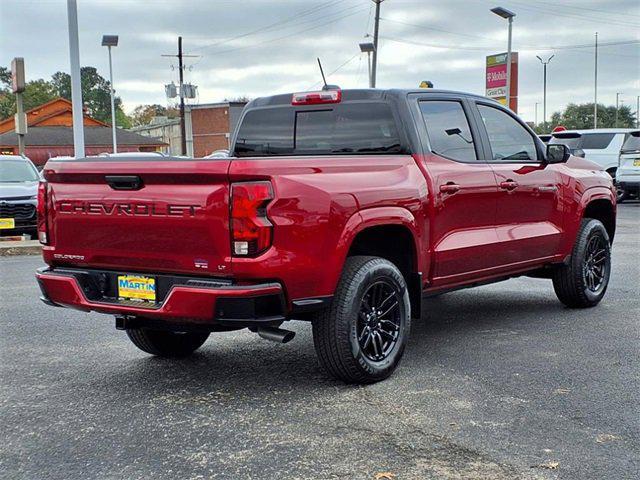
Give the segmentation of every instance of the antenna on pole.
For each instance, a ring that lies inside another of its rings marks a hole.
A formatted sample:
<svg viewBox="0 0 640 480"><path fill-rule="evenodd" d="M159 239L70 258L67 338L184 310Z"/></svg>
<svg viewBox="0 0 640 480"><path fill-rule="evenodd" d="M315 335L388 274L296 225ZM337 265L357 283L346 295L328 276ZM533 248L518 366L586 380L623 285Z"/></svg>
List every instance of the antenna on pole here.
<svg viewBox="0 0 640 480"><path fill-rule="evenodd" d="M317 56L317 60L320 71L323 81L324 85L323 89L326 89L327 85L326 79L324 74L320 59Z"/></svg>

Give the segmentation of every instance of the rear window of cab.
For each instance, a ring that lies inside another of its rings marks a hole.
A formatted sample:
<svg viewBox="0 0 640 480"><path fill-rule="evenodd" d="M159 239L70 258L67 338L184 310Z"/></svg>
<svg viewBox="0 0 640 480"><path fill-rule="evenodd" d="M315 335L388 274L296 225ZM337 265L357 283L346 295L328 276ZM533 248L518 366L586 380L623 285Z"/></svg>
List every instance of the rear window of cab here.
<svg viewBox="0 0 640 480"><path fill-rule="evenodd" d="M297 108L293 106L271 107L249 110L243 118L236 137L234 152L237 157L330 154L356 154L399 153L403 151L402 144L394 116L389 104L381 102L356 102L331 105L318 105L311 108Z"/></svg>

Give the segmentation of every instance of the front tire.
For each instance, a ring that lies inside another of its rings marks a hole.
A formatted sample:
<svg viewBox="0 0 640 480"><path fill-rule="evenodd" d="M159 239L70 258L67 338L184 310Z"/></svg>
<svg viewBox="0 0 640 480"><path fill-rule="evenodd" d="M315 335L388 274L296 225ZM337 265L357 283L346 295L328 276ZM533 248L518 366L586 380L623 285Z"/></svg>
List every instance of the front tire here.
<svg viewBox="0 0 640 480"><path fill-rule="evenodd" d="M189 355L202 346L209 336L209 332L176 332L150 329L146 328L139 328L135 329L127 329L126 332L129 338L136 347L145 352L156 356L165 357L181 358Z"/></svg>
<svg viewBox="0 0 640 480"><path fill-rule="evenodd" d="M602 299L607 289L611 270L611 250L609 237L604 226L599 220L583 218L568 264L561 267L554 273L553 281L554 289L559 300L569 308L583 308L596 306Z"/></svg>
<svg viewBox="0 0 640 480"><path fill-rule="evenodd" d="M384 379L391 375L401 360L409 334L411 313L408 290L402 274L394 264L382 258L367 256L356 256L348 258L330 308L316 315L313 321L313 335L315 347L320 363L329 374L348 383L373 383Z"/></svg>

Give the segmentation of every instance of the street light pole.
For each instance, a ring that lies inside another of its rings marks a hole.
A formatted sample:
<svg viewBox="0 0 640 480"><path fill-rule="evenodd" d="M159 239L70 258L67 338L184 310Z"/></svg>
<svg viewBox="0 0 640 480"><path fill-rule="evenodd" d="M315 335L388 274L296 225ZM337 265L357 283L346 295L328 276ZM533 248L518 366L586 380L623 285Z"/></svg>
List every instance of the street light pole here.
<svg viewBox="0 0 640 480"><path fill-rule="evenodd" d="M373 44L374 48L372 54L371 80L370 83L372 88L376 88L377 65L378 43L379 26L380 14L380 5L383 0L373 0L376 5L375 16L374 33Z"/></svg>
<svg viewBox="0 0 640 480"><path fill-rule="evenodd" d="M506 76L507 88L507 107L511 110L511 94L512 88L511 81L512 59L512 34L513 16L508 17L508 40L507 63L507 72Z"/></svg>
<svg viewBox="0 0 640 480"><path fill-rule="evenodd" d="M506 92L506 99L507 107L511 109L511 85L512 53L512 31L513 19L516 15L516 14L502 7L496 7L490 10L491 12L499 16L508 20L508 48L507 53Z"/></svg>
<svg viewBox="0 0 640 480"><path fill-rule="evenodd" d="M640 95L638 96L637 97L636 118L636 128L639 128L640 130Z"/></svg>
<svg viewBox="0 0 640 480"><path fill-rule="evenodd" d="M547 66L555 55L555 54L549 57L546 62L539 56L536 56L539 60L543 66L543 123L546 127L546 118L547 118L546 114L547 92Z"/></svg>
<svg viewBox="0 0 640 480"><path fill-rule="evenodd" d="M622 92L617 92L616 95L616 104L615 117L615 121L614 125L617 129L618 125L618 120L619 102L619 98L621 94L622 96Z"/></svg>
<svg viewBox="0 0 640 480"><path fill-rule="evenodd" d="M595 34L595 44L594 67L594 129L598 128L597 127L598 119L598 99L597 95L598 83L598 31Z"/></svg>
<svg viewBox="0 0 640 480"><path fill-rule="evenodd" d="M84 132L83 127L83 106L81 84L81 76L79 56L78 24L77 13L77 5L76 0L67 0L68 27L69 39L70 61L71 90L72 104L73 133L74 145L74 154L75 158L83 158L85 155Z"/></svg>
<svg viewBox="0 0 640 480"><path fill-rule="evenodd" d="M535 102L534 109L535 109L534 122L534 126L537 126L538 122L538 108L539 102Z"/></svg>
<svg viewBox="0 0 640 480"><path fill-rule="evenodd" d="M103 35L102 42L102 46L108 46L109 65L110 85L111 115L112 121L112 133L113 153L117 153L116 123L115 104L115 97L114 99L115 91L113 81L112 59L111 48L118 45L118 35Z"/></svg>

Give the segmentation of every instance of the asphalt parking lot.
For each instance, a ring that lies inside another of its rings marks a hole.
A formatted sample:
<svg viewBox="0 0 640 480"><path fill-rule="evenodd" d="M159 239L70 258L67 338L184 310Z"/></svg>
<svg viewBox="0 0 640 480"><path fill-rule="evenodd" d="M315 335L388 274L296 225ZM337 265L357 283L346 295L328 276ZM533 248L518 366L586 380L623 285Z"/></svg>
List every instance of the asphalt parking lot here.
<svg viewBox="0 0 640 480"><path fill-rule="evenodd" d="M316 363L309 324L290 322L298 337L287 345L275 345L247 332L216 334L190 359L179 361L155 359L137 350L114 325L111 317L46 307L37 300L39 293L32 273L41 263L39 256L0 257L0 479L355 479L512 478L637 479L640 463L640 202L620 205L611 285L602 305L590 310L566 310L556 299L549 281L524 278L441 296L426 302L423 321L414 323L410 344L398 372L385 382L365 387L348 386L327 378Z"/></svg>

